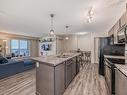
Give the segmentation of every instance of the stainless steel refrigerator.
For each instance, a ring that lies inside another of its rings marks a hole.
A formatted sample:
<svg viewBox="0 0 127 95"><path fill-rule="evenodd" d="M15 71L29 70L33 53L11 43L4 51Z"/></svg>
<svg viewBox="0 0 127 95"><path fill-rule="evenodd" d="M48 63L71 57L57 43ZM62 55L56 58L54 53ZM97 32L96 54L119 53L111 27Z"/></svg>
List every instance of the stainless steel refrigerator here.
<svg viewBox="0 0 127 95"><path fill-rule="evenodd" d="M113 44L114 40L113 42L113 37L100 37L99 40L99 55L98 53L99 57L99 73L100 75L104 75L104 47L108 46L109 45Z"/></svg>

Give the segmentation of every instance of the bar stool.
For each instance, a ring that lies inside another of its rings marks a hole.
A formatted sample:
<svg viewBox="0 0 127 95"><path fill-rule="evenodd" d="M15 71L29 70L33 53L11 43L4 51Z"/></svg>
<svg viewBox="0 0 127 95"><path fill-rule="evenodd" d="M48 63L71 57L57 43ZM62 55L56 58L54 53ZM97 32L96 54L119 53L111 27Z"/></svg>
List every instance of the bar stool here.
<svg viewBox="0 0 127 95"><path fill-rule="evenodd" d="M91 61L91 52L89 50L86 54L86 63L90 63Z"/></svg>

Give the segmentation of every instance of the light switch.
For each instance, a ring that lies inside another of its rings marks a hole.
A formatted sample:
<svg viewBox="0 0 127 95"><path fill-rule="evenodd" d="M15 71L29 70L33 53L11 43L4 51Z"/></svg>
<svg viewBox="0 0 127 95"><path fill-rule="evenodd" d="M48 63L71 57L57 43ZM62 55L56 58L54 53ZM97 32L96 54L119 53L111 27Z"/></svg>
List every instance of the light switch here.
<svg viewBox="0 0 127 95"><path fill-rule="evenodd" d="M36 62L36 66L38 69L39 65L39 62Z"/></svg>

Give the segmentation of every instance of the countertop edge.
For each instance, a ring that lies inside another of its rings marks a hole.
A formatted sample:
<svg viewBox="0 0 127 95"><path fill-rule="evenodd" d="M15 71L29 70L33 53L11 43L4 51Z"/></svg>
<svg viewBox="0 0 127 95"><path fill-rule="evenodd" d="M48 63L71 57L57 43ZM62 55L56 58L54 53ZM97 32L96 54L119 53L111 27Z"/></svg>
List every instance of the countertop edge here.
<svg viewBox="0 0 127 95"><path fill-rule="evenodd" d="M73 55L72 56L67 58L63 58L63 59L60 63L54 64L51 63L38 60L36 59L40 57L38 57L32 58L32 60L36 61L43 64L50 66L55 67L63 63L68 60L70 60L70 59L75 57L81 55L81 53L77 53Z"/></svg>

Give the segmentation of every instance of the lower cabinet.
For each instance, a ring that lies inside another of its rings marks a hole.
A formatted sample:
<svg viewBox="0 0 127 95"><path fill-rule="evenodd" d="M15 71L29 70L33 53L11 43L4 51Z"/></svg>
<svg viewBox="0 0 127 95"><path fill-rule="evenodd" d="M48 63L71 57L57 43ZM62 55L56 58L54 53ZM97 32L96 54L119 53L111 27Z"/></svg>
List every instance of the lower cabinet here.
<svg viewBox="0 0 127 95"><path fill-rule="evenodd" d="M39 67L36 68L36 95L63 95L64 91L65 91L65 63L63 63L55 67L46 65L42 63L39 63Z"/></svg>
<svg viewBox="0 0 127 95"><path fill-rule="evenodd" d="M108 67L105 63L105 78L107 86L109 91L109 95L113 94L112 93L112 72L110 67Z"/></svg>
<svg viewBox="0 0 127 95"><path fill-rule="evenodd" d="M36 69L36 95L63 95L63 94L65 90L69 85L73 79L76 75L76 57L70 59L69 60L64 62L59 65L55 66L46 65L45 63L38 63L39 65Z"/></svg>
<svg viewBox="0 0 127 95"><path fill-rule="evenodd" d="M55 74L55 78L54 76L55 80L55 95L63 95L63 94L65 90L65 63L62 64L55 67L55 73L54 71Z"/></svg>
<svg viewBox="0 0 127 95"><path fill-rule="evenodd" d="M127 76L126 76L121 72L117 69L116 68L115 75L115 89L116 95L127 95Z"/></svg>

